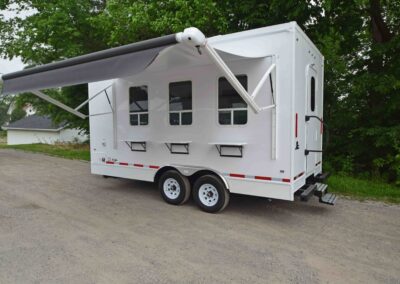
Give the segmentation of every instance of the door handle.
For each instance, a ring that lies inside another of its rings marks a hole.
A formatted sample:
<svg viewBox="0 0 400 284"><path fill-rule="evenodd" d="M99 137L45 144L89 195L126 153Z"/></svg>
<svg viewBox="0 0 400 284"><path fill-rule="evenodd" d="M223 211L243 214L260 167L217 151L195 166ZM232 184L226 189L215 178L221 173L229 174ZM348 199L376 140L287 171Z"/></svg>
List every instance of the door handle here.
<svg viewBox="0 0 400 284"><path fill-rule="evenodd" d="M305 154L306 156L310 154L308 153L321 153L324 151L322 150L311 150L305 149Z"/></svg>

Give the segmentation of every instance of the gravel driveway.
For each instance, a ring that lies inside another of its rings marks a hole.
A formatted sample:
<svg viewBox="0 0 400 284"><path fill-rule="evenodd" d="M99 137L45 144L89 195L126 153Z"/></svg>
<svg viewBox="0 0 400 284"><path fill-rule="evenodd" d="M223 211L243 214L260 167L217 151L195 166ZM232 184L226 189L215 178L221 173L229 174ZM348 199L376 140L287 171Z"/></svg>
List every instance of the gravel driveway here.
<svg viewBox="0 0 400 284"><path fill-rule="evenodd" d="M107 179L91 175L88 163L8 150L0 150L0 283L255 283L400 283L400 207L373 202L360 202L342 199L333 207L319 204L315 199L308 203L276 201L269 202L261 198L241 196L232 196L230 205L223 213L215 215L201 212L192 202L183 206L172 206L163 202L155 184L118 179Z"/></svg>

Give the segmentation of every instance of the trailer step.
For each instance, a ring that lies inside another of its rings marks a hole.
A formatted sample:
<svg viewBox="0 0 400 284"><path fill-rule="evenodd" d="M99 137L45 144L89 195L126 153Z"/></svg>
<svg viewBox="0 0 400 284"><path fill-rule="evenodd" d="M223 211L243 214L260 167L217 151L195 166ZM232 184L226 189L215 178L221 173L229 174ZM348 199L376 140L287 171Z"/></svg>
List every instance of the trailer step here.
<svg viewBox="0 0 400 284"><path fill-rule="evenodd" d="M330 173L328 172L324 172L326 173L321 173L314 177L314 180L317 182L321 182L321 183L325 181L330 175Z"/></svg>
<svg viewBox="0 0 400 284"><path fill-rule="evenodd" d="M331 193L327 193L323 195L319 200L320 203L331 205L335 205L337 198L337 196L335 194Z"/></svg>
<svg viewBox="0 0 400 284"><path fill-rule="evenodd" d="M308 185L307 188L304 189L300 195L300 200L303 201L308 201L310 197L314 194L314 192L317 188L317 184L310 184L312 185Z"/></svg>
<svg viewBox="0 0 400 284"><path fill-rule="evenodd" d="M316 183L317 187L314 193L314 195L315 195L320 198L325 195L328 191L327 188L328 190L328 185L326 184L320 183Z"/></svg>

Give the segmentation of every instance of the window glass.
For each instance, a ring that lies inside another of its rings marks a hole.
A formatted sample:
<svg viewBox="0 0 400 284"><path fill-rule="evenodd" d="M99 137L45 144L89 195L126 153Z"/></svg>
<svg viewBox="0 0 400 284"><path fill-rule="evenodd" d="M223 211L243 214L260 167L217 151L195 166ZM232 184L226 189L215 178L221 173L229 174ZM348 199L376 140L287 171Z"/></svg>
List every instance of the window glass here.
<svg viewBox="0 0 400 284"><path fill-rule="evenodd" d="M231 121L231 111L219 111L219 123L223 125L228 125L232 124Z"/></svg>
<svg viewBox="0 0 400 284"><path fill-rule="evenodd" d="M183 81L181 82L174 82L169 84L169 108L170 114L169 112L170 117L169 117L171 125L192 125L192 81Z"/></svg>
<svg viewBox="0 0 400 284"><path fill-rule="evenodd" d="M315 96L316 88L315 79L312 75L311 80L310 92L311 104L311 111L315 111Z"/></svg>
<svg viewBox="0 0 400 284"><path fill-rule="evenodd" d="M140 120L140 125L148 125L148 113L144 114L140 114L139 116Z"/></svg>
<svg viewBox="0 0 400 284"><path fill-rule="evenodd" d="M131 125L148 125L148 90L147 86L138 86L136 87L131 87L129 90L129 102L130 122Z"/></svg>
<svg viewBox="0 0 400 284"><path fill-rule="evenodd" d="M240 124L238 125L246 124L247 122L247 110L237 110L233 112L233 124Z"/></svg>
<svg viewBox="0 0 400 284"><path fill-rule="evenodd" d="M185 113L181 113L181 121L182 125L191 125L192 123L192 113L190 112L183 112Z"/></svg>
<svg viewBox="0 0 400 284"><path fill-rule="evenodd" d="M170 124L173 125L179 125L179 119L180 117L179 112L175 112L177 113L170 113Z"/></svg>
<svg viewBox="0 0 400 284"><path fill-rule="evenodd" d="M219 119L219 123L223 125L242 124L247 124L247 104L231 85L224 76L219 78L218 91L218 97ZM247 75L238 75L237 79L247 91Z"/></svg>

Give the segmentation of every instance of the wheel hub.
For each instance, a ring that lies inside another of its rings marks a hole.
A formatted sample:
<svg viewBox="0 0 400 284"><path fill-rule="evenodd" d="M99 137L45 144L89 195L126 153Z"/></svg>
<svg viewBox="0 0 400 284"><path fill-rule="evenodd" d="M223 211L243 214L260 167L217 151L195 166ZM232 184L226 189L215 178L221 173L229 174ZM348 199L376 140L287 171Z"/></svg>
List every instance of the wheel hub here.
<svg viewBox="0 0 400 284"><path fill-rule="evenodd" d="M177 180L173 178L169 178L164 181L163 188L164 194L170 199L175 199L179 197L180 191L180 186Z"/></svg>
<svg viewBox="0 0 400 284"><path fill-rule="evenodd" d="M204 184L200 186L198 195L199 195L200 202L206 206L212 207L212 206L216 205L219 199L219 195L216 187L211 184Z"/></svg>

